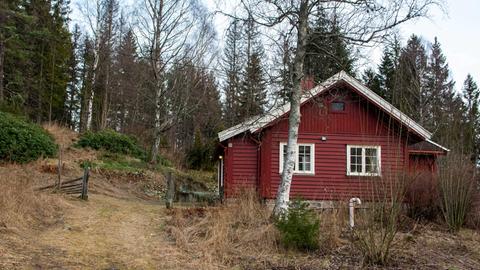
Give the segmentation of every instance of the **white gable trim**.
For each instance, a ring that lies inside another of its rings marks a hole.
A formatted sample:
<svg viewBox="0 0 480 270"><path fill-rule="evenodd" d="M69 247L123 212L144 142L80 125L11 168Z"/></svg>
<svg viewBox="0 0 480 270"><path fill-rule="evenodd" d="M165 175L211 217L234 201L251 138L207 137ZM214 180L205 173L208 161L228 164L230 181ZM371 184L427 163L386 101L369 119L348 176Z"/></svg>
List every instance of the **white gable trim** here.
<svg viewBox="0 0 480 270"><path fill-rule="evenodd" d="M425 139L431 139L432 134L398 109L371 90L345 72L341 71L305 93L301 100L301 105L311 98L325 91L335 84L341 81L345 82L357 90L369 100L396 119ZM221 142L244 132L249 131L252 133L257 132L272 122L290 111L290 104L288 103L263 115L255 116L240 124L220 132L218 135Z"/></svg>

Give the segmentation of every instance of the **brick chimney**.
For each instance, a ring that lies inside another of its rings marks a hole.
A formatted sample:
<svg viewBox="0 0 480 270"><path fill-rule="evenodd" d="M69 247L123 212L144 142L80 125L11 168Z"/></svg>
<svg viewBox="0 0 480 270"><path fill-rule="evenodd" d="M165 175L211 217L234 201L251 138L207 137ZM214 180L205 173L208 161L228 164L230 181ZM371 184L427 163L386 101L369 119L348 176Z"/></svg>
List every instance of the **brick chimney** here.
<svg viewBox="0 0 480 270"><path fill-rule="evenodd" d="M315 87L314 75L305 75L302 80L301 83L302 90L305 91L309 90Z"/></svg>

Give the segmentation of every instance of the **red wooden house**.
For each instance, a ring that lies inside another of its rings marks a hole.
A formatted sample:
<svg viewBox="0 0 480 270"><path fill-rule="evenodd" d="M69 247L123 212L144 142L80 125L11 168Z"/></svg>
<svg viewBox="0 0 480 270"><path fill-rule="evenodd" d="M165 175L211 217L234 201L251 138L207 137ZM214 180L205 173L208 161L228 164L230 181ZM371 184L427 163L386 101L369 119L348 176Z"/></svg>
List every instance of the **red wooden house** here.
<svg viewBox="0 0 480 270"><path fill-rule="evenodd" d="M298 145L295 168L291 190L291 197L297 196L310 200L338 200L357 196L361 198L368 191L366 181L394 173L418 171L435 172L437 155L446 155L448 149L432 141L431 133L355 79L342 71L319 85L305 92L302 101ZM255 188L263 199L271 199L275 198L282 171L284 154L288 133L288 116L291 105L287 104L262 115L254 117L240 124L218 133L221 149L218 181L220 188L226 198L234 196L235 192L244 187Z"/></svg>

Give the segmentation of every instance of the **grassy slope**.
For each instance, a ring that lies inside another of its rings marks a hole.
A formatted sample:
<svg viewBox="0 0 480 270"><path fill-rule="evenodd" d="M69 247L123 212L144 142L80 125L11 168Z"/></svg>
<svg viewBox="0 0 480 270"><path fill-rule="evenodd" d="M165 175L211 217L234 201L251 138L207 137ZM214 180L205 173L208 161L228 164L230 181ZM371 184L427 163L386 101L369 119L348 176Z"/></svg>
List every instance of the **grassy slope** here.
<svg viewBox="0 0 480 270"><path fill-rule="evenodd" d="M81 149L69 148L76 135L66 130L54 126L49 128L64 149L65 179L82 174L78 164L86 160L94 161L102 165L92 172L90 198L88 202L56 194L34 192L32 187L55 181L55 160L44 160L25 165L9 165L0 167L0 180L4 188L0 197L0 269L108 269L315 269L351 269L361 267L361 257L350 245L345 233L333 226L345 227L345 213L328 214L322 215L322 239L324 248L317 252L308 254L282 250L276 243L276 233L269 220L270 210L250 199L218 208L165 210L156 193L145 191L160 190L164 184L163 175L134 159L110 160L101 153ZM430 226L414 226L406 229L398 235L392 265L386 268L399 269L480 269L480 234L471 230L463 230L457 235L448 234L441 228ZM193 177L200 182L210 183L211 175L195 172L186 173L173 169L166 169L185 179Z"/></svg>

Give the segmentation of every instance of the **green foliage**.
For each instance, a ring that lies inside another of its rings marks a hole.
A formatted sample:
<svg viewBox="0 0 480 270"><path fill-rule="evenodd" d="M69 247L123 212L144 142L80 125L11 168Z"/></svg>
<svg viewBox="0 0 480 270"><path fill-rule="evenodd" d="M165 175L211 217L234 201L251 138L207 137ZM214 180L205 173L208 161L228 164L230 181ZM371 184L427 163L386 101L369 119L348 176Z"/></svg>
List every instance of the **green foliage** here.
<svg viewBox="0 0 480 270"><path fill-rule="evenodd" d="M190 149L187 153L186 160L187 166L189 169L200 170L207 170L212 169L213 165L211 156L212 154L212 147L208 144L203 144L202 139L201 132L197 129L195 133L194 145Z"/></svg>
<svg viewBox="0 0 480 270"><path fill-rule="evenodd" d="M105 150L114 153L130 155L135 157L145 159L145 153L143 149L139 146L136 139L127 135L116 132L112 130L103 130L98 132L87 132L82 135L76 145L79 147L90 148L97 150Z"/></svg>
<svg viewBox="0 0 480 270"><path fill-rule="evenodd" d="M47 157L54 156L57 151L57 147L51 135L39 126L31 123L29 123L20 118L4 112L0 112L0 160L4 160L10 162L15 162L24 163L38 159L40 157Z"/></svg>
<svg viewBox="0 0 480 270"><path fill-rule="evenodd" d="M288 248L293 248L306 251L318 249L319 245L319 232L320 222L315 212L311 209L309 207L308 203L300 200L296 200L291 202L287 213L276 220L275 224L281 234L281 240L284 246Z"/></svg>

